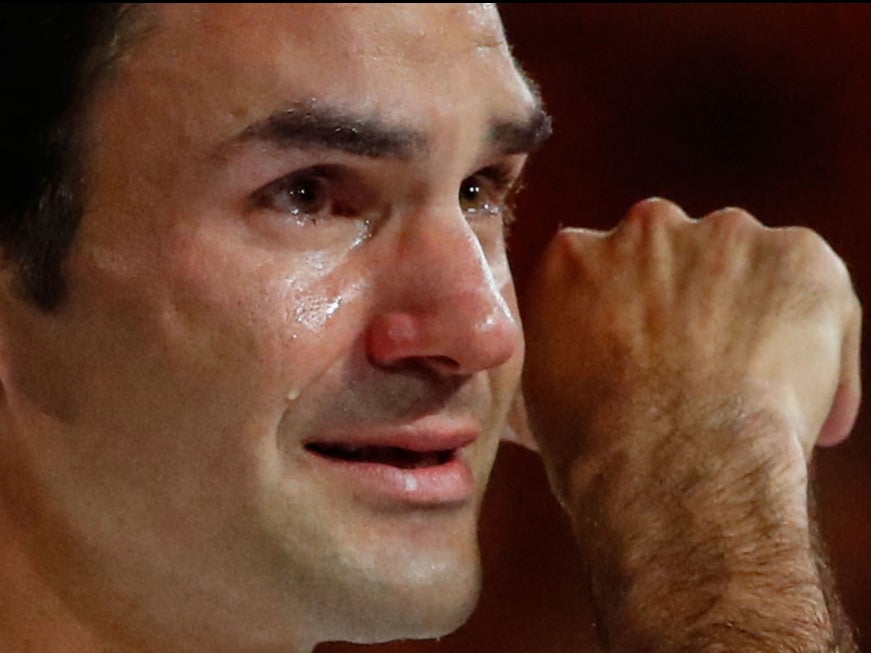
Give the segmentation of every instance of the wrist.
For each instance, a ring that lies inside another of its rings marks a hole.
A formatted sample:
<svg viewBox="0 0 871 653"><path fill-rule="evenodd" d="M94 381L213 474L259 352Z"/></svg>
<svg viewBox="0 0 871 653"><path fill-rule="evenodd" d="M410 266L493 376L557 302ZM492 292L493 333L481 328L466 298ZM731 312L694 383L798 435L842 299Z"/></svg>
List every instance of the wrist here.
<svg viewBox="0 0 871 653"><path fill-rule="evenodd" d="M740 637L784 629L824 637L829 624L809 538L807 502L807 470L799 443L774 414L763 411L721 411L692 423L673 422L667 435L651 434L659 425L655 419L638 424L624 418L618 421L621 432L608 437L597 433L597 440L610 443L585 459L579 458L569 467L564 499L588 563L605 630L610 634L615 650L649 650L664 637L671 640L662 650L702 650L705 638L743 650Z"/></svg>
<svg viewBox="0 0 871 653"><path fill-rule="evenodd" d="M582 414L568 415L561 424L551 421L551 428L565 432L548 440L575 443L573 450L567 447L553 452L541 447L558 496L569 511L595 500L592 495L603 493L631 501L636 487L642 499L652 493L671 494L685 502L697 496L717 502L740 498L723 490L737 487L749 478L756 479L755 490L761 490L767 486L786 502L802 508L791 512L806 522L807 461L795 429L795 422L774 403L748 400L751 392L725 397L713 392L674 396L636 389L631 393L608 392L606 401L601 397Z"/></svg>

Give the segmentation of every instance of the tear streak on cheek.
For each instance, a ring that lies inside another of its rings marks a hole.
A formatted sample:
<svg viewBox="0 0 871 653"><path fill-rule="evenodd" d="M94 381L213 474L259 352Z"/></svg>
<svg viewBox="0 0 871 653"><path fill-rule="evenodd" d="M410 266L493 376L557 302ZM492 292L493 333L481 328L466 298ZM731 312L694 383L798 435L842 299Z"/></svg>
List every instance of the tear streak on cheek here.
<svg viewBox="0 0 871 653"><path fill-rule="evenodd" d="M340 294L333 297L315 297L309 301L305 301L297 305L294 311L294 317L296 324L306 330L313 332L317 332L322 331L327 324L337 312L342 304L343 298Z"/></svg>
<svg viewBox="0 0 871 653"><path fill-rule="evenodd" d="M293 402L298 400L306 388L323 376L341 359L348 355L358 338L359 331L366 327L360 319L355 319L353 308L366 290L367 284L358 280L338 292L329 294L312 293L305 296L298 296L293 300L295 304L290 318L294 341L301 347L311 343L312 348L321 350L325 354L319 365L304 370L296 369L297 374L304 374L304 378L293 378L286 394L287 402ZM315 339L321 343L315 345Z"/></svg>

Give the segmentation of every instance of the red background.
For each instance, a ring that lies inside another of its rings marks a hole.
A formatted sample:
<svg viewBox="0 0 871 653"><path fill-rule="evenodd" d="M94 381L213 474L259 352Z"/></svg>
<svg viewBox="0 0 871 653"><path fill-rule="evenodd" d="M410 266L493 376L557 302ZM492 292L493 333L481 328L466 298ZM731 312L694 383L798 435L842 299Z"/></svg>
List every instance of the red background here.
<svg viewBox="0 0 871 653"><path fill-rule="evenodd" d="M840 5L512 5L500 9L516 55L539 85L555 124L555 137L530 165L527 188L518 200L519 221L512 238L512 259L521 286L527 271L557 224L609 228L639 199L654 195L673 199L696 217L725 205L743 206L769 225L804 224L817 229L847 261L866 306L871 290L871 46L871 7ZM534 455L505 446L497 463L481 527L486 582L480 608L463 630L439 642L396 643L368 649L385 653L466 653L483 651L561 653L597 651L581 562L577 558L565 518L550 499L543 473ZM823 525L846 608L860 632L861 648L871 645L871 463L868 410L863 410L850 442L819 453L815 468ZM336 643L320 648L318 653L349 653L358 647Z"/></svg>

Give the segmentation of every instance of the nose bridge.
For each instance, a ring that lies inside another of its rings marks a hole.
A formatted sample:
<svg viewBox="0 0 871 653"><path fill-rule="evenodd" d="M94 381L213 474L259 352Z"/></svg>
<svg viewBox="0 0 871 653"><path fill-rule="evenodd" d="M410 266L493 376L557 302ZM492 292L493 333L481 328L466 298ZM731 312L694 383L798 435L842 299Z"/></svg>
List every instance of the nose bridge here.
<svg viewBox="0 0 871 653"><path fill-rule="evenodd" d="M499 260L489 260L482 243L458 208L436 207L411 223L403 235L403 250L408 259L403 268L416 276L409 289L412 293L410 303L419 314L433 316L444 311L455 320L462 320L467 328L482 331L492 328L503 318L514 319L500 286L510 282L506 265L501 256ZM415 299L421 303L414 307Z"/></svg>
<svg viewBox="0 0 871 653"><path fill-rule="evenodd" d="M370 354L384 364L394 364L404 359L424 359L444 370L466 373L492 368L507 361L519 348L520 328L503 293L505 285L510 285L510 278L501 249L495 261L487 256L485 248L459 208L440 206L422 211L406 221L399 239L395 269L386 270L390 300L373 326L370 342Z"/></svg>
<svg viewBox="0 0 871 653"><path fill-rule="evenodd" d="M446 219L437 219L423 220L405 234L403 250L409 255L408 268L417 269L418 280L431 294L426 303L431 311L437 308L432 300L447 299L451 301L466 300L457 309L474 311L479 319L485 319L487 313L505 306L492 267L495 262L489 261L478 238L465 220L451 220L448 225Z"/></svg>

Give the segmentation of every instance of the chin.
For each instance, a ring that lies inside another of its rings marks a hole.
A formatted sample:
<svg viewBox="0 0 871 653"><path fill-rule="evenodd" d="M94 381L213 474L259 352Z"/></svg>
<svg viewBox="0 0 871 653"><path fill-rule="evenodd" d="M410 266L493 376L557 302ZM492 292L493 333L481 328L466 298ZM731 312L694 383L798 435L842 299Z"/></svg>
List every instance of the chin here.
<svg viewBox="0 0 871 653"><path fill-rule="evenodd" d="M325 621L333 621L323 641L346 641L361 644L371 644L397 640L439 638L454 632L466 622L476 606L481 588L481 570L476 548L474 559L434 560L425 556L415 559L413 553L395 561L390 574L378 576L350 574L346 579L342 594L334 596L329 616Z"/></svg>
<svg viewBox="0 0 871 653"><path fill-rule="evenodd" d="M330 639L362 644L374 644L400 640L436 639L451 634L464 625L474 610L479 596L479 585L462 597L452 596L441 597L443 600L435 604L431 597L401 605L389 606L375 614L361 614L350 629L348 623L342 624L346 630L344 634Z"/></svg>

